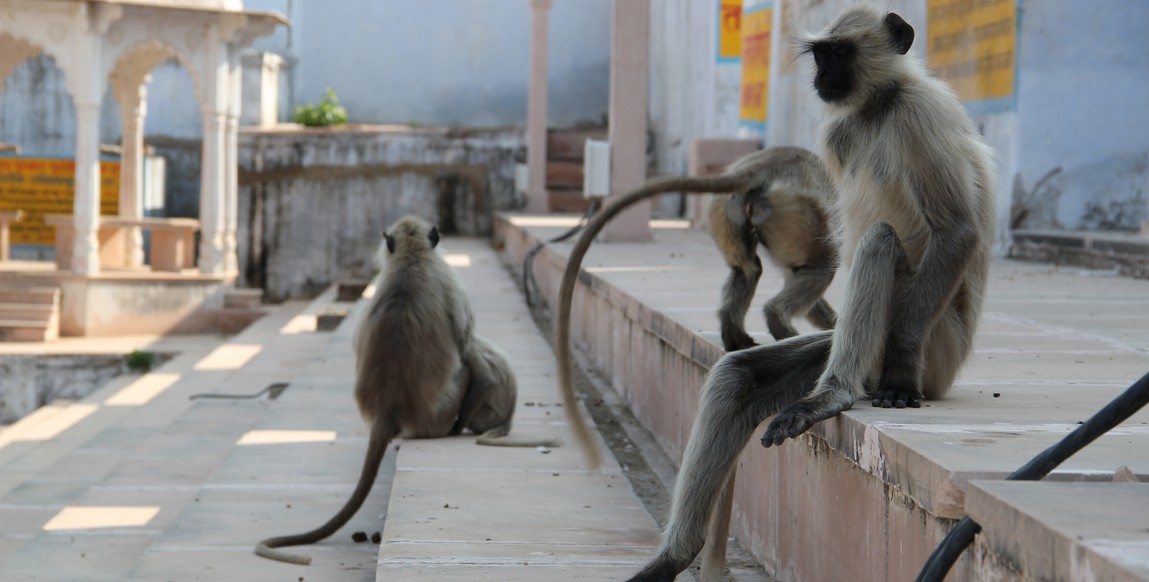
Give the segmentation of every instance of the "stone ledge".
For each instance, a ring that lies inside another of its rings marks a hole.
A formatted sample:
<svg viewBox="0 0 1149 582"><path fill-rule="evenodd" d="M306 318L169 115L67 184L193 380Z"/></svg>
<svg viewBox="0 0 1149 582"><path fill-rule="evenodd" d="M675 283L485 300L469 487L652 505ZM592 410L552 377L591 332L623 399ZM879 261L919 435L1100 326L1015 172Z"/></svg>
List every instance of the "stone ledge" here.
<svg viewBox="0 0 1149 582"><path fill-rule="evenodd" d="M1013 241L1009 253L1011 258L1049 262L1104 269L1114 269L1122 275L1144 278L1149 278L1149 236L1130 233L1077 231L1029 230L1016 230L1012 232Z"/></svg>
<svg viewBox="0 0 1149 582"><path fill-rule="evenodd" d="M1075 483L972 481L969 488L966 505L972 518L983 527L982 535L987 544L1032 579L1045 580L1103 580L1117 582L1149 579L1149 513L1143 510L1149 506L1149 483Z"/></svg>
<svg viewBox="0 0 1149 582"><path fill-rule="evenodd" d="M1149 313L1149 285L1118 279L1124 285L1106 285L1114 293L1111 306L1083 303L1093 299L1076 275L1007 262L995 262L990 297L975 354L948 398L918 410L876 410L864 402L836 418L819 424L806 436L777 450L763 451L751 442L739 463L734 526L742 542L776 573L791 569L807 579L830 579L852 563L867 564L861 579L911 579L951 522L965 513L965 492L972 479L1002 478L1064 436L1149 368L1149 333L1127 343L1118 339L1131 317L1149 324L1149 318L1116 311L1118 302L1136 302L1142 314ZM706 234L655 228L655 242L592 246L576 289L572 328L575 343L608 378L647 429L655 434L672 460L680 458L696 409L696 395L709 366L721 356L715 313L725 269ZM1123 428L1101 439L1068 462L1051 478L1070 481L1110 480L1117 466L1127 463L1142 478L1149 474L1149 455L1129 455L1149 444L1149 413L1142 412ZM495 236L517 268L526 249L565 230L557 218L499 216ZM850 543L834 527L843 520L886 533L862 533L863 549L844 553L839 564L823 563L799 542L782 540L779 521L793 525L792 520L813 521L797 538L812 543ZM552 305L571 242L548 245L536 256L534 271L542 297ZM757 309L781 286L778 275L764 274L747 326L758 342L768 341ZM1099 311L1108 316L1105 333L1097 333L1089 320ZM841 279L827 293L832 304L840 304ZM825 515L825 503L858 505ZM776 500L762 499L763 491L780 492Z"/></svg>

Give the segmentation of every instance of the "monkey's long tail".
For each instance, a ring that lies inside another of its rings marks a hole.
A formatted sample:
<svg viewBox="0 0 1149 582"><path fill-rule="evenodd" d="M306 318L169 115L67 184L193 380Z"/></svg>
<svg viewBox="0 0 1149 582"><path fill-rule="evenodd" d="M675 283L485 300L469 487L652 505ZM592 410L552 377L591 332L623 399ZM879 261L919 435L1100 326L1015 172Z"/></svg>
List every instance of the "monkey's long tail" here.
<svg viewBox="0 0 1149 582"><path fill-rule="evenodd" d="M609 220L631 205L655 195L668 192L677 192L701 194L720 192L733 192L746 186L744 177L723 174L716 177L672 177L649 180L641 187L622 195L606 204L588 223L570 253L560 286L558 310L554 331L554 346L557 358L560 387L567 417L579 443L586 453L588 464L593 471L601 465L601 454L589 431L587 423L578 410L573 384L573 367L570 340L570 322L573 293L584 256L594 239Z"/></svg>
<svg viewBox="0 0 1149 582"><path fill-rule="evenodd" d="M362 505L374 484L385 452L391 440L397 433L397 428L388 420L380 418L376 420L372 427L369 444L359 481L352 495L338 513L322 526L306 533L269 538L258 543L255 549L256 555L279 561L303 565L308 565L312 562L309 556L276 551L274 548L315 543L330 536L350 520Z"/></svg>

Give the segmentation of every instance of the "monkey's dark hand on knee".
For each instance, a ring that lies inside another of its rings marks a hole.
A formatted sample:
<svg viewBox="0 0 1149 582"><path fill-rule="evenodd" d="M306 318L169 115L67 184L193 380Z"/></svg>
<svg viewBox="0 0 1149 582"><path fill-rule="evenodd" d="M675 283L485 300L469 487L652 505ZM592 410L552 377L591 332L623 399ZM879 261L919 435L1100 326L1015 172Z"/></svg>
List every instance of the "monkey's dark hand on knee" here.
<svg viewBox="0 0 1149 582"><path fill-rule="evenodd" d="M923 399L918 372L922 367L917 363L921 358L920 344L916 346L900 340L902 336L897 329L890 336L886 349L886 354L877 389L874 393L872 403L873 407L892 408L920 408Z"/></svg>
<svg viewBox="0 0 1149 582"><path fill-rule="evenodd" d="M879 382L878 389L874 392L872 403L873 407L892 408L920 408L923 399L923 395L919 387L919 383L911 371L886 368L883 372Z"/></svg>
<svg viewBox="0 0 1149 582"><path fill-rule="evenodd" d="M914 372L916 368L913 363L892 365L888 357L879 380L877 389L873 394L872 405L876 407L889 408L920 408L923 399L923 395L920 389L920 382Z"/></svg>
<svg viewBox="0 0 1149 582"><path fill-rule="evenodd" d="M890 387L889 389L881 389L874 394L872 402L873 407L892 408L920 408L923 397L920 391L913 389L903 389Z"/></svg>

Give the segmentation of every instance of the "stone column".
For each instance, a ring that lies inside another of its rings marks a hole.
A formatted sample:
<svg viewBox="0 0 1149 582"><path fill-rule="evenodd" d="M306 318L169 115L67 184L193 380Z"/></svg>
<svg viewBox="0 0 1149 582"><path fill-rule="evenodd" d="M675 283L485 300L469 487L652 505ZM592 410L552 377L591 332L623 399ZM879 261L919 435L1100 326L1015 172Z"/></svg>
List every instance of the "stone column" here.
<svg viewBox="0 0 1149 582"><path fill-rule="evenodd" d="M100 270L98 240L100 185L99 151L99 121L100 103L75 99L76 127L76 141L73 214L74 226L72 269L76 274L89 276L98 274Z"/></svg>
<svg viewBox="0 0 1149 582"><path fill-rule="evenodd" d="M548 35L549 14L554 0L530 0L531 14L531 32L527 132L527 154L528 176L527 212L545 212L550 209L546 187L547 144Z"/></svg>
<svg viewBox="0 0 1149 582"><path fill-rule="evenodd" d="M199 268L202 274L222 274L226 270L224 245L225 209L226 186L225 186L226 112L205 108L203 112L203 138L201 160L201 185L199 218L201 237L199 259Z"/></svg>
<svg viewBox="0 0 1149 582"><path fill-rule="evenodd" d="M221 275L226 271L225 249L226 209L227 186L226 181L227 128L230 97L229 83L230 71L226 41L221 39L220 24L208 28L208 43L205 48L204 85L202 111L203 131L201 160L200 225L199 269L202 274Z"/></svg>
<svg viewBox="0 0 1149 582"><path fill-rule="evenodd" d="M609 116L609 139L611 146L611 172L610 189L613 194L621 194L642 184L646 178L646 154L649 17L649 0L614 0L612 22ZM647 241L651 239L649 224L651 213L651 202L641 202L615 217L603 230L602 239L617 241Z"/></svg>
<svg viewBox="0 0 1149 582"><path fill-rule="evenodd" d="M241 72L238 49L232 46L228 46L228 62L229 66L228 83L228 93L229 99L225 130L224 181L225 194L224 199L224 272L233 275L238 274L238 256L237 239L238 217L238 130L241 111Z"/></svg>
<svg viewBox="0 0 1149 582"><path fill-rule="evenodd" d="M138 219L143 217L143 183L144 121L146 117L146 77L134 91L130 90L126 92L125 99L120 99L122 126L119 207L119 215L125 218ZM128 267L137 268L144 265L143 240L141 229L137 227L131 227L124 230L126 249L126 261Z"/></svg>

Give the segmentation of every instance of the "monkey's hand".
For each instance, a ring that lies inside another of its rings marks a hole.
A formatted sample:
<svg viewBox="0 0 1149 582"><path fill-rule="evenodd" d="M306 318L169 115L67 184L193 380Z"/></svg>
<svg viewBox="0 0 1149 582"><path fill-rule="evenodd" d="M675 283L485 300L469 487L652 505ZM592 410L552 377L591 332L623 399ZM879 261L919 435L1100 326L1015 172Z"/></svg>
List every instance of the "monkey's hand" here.
<svg viewBox="0 0 1149 582"><path fill-rule="evenodd" d="M878 388L873 395L872 403L873 407L892 408L920 408L923 398L919 382L914 371L916 367L911 363L906 366L891 366L890 363L894 358L887 358L878 384Z"/></svg>
<svg viewBox="0 0 1149 582"><path fill-rule="evenodd" d="M811 395L784 408L770 423L761 439L762 447L780 446L787 438L795 438L805 432L817 422L824 420L852 407L855 398L848 388L842 387L836 378L831 377Z"/></svg>
<svg viewBox="0 0 1149 582"><path fill-rule="evenodd" d="M873 395L872 403L873 407L892 408L920 408L923 397L919 372L924 366L921 341L915 342L910 338L923 337L926 332L916 329L907 329L909 323L906 318L895 319L894 329L890 332L877 389Z"/></svg>
<svg viewBox="0 0 1149 582"><path fill-rule="evenodd" d="M913 387L903 387L885 386L884 381L878 391L874 393L872 403L873 407L892 408L920 408L923 397L922 393L917 389Z"/></svg>

